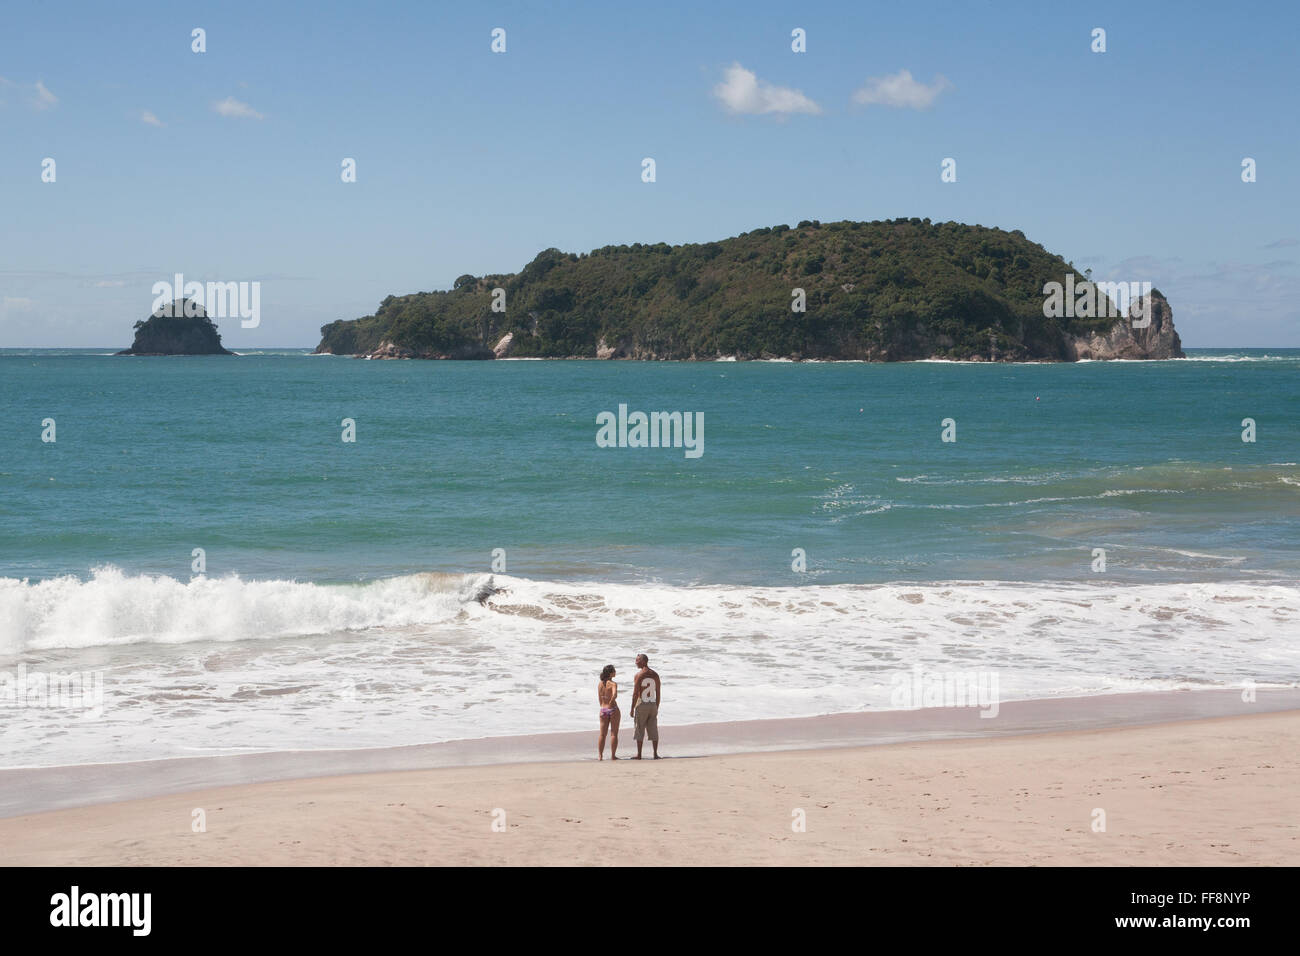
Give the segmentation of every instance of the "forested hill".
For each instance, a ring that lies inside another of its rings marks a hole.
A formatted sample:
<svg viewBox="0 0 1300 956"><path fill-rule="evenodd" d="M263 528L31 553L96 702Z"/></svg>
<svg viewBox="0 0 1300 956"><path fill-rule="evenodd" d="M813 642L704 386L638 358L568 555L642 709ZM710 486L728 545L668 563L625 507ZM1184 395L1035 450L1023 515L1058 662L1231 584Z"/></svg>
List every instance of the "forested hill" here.
<svg viewBox="0 0 1300 956"><path fill-rule="evenodd" d="M452 290L387 297L374 315L324 325L318 351L379 357L488 358L505 356L670 359L760 358L901 360L929 358L1016 360L1077 358L1075 343L1113 329L1116 318L1044 318L1044 286L1047 282L1086 281L1070 264L1014 231L917 219L870 222L807 223L759 229L728 239L700 244L608 246L582 255L546 249L519 273L458 278ZM805 311L796 311L798 290L803 290Z"/></svg>

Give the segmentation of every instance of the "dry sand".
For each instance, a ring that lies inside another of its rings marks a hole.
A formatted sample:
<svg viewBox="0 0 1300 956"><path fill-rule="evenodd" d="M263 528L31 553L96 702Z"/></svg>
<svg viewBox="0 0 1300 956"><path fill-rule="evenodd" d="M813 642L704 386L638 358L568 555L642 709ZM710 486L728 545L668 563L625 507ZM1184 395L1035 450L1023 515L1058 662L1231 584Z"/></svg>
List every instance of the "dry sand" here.
<svg viewBox="0 0 1300 956"><path fill-rule="evenodd" d="M638 761L533 763L360 774L237 785L0 819L0 863L12 865L506 864L1081 865L1297 865L1300 856L1300 711L1286 711L1122 728L847 748ZM193 832L193 812L202 808L207 832ZM1105 813L1105 832L1093 831L1098 808ZM806 832L794 832L798 810L806 816Z"/></svg>

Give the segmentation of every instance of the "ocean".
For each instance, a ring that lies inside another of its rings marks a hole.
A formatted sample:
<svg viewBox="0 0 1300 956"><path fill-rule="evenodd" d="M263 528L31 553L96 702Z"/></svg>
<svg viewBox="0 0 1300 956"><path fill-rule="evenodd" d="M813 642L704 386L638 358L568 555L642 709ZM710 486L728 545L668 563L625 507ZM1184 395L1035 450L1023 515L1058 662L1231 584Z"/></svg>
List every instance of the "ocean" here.
<svg viewBox="0 0 1300 956"><path fill-rule="evenodd" d="M905 363L380 362L278 350L225 358L116 358L104 350L3 350L0 358L0 767L42 766L237 752L382 746L587 728L596 731L595 680L606 662L630 679L634 654L645 651L664 680L664 741L676 724L897 708L901 674L995 674L1002 700L1300 681L1300 350L1191 350L1185 361L1055 364ZM673 411L702 424L698 447L600 447L597 416ZM77 702L41 690L55 674L102 688Z"/></svg>

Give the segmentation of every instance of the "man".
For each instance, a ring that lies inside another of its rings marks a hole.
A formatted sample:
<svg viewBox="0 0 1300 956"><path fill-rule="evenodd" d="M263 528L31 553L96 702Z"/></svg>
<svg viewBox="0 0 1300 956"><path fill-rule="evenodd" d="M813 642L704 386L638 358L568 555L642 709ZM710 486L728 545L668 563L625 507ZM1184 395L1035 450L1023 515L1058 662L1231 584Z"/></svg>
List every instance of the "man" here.
<svg viewBox="0 0 1300 956"><path fill-rule="evenodd" d="M638 654L635 659L635 664L638 670L633 680L632 698L632 715L634 719L634 738L637 749L636 759L642 759L643 739L648 735L652 744L654 759L659 759L658 750L659 736L657 722L657 712L661 697L661 684L659 675L649 667L648 657L644 654Z"/></svg>

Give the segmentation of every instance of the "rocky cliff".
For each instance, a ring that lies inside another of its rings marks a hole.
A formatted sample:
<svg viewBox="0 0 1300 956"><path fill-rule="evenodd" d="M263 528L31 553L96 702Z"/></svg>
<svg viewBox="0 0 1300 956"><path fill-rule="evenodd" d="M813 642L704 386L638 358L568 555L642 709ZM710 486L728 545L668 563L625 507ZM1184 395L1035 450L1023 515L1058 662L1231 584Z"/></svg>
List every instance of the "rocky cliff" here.
<svg viewBox="0 0 1300 956"><path fill-rule="evenodd" d="M1133 303L1126 317L1118 321L1109 330L1071 338L1070 345L1075 360L1154 359L1185 358L1179 336L1173 325L1172 310L1167 301L1158 290L1153 290L1150 295Z"/></svg>
<svg viewBox="0 0 1300 956"><path fill-rule="evenodd" d="M499 357L493 349L485 346L472 344L456 346L446 351L435 349L413 349L398 345L391 341L382 341L376 348L358 357L375 360L416 359L486 360ZM322 352L318 347L317 352Z"/></svg>

